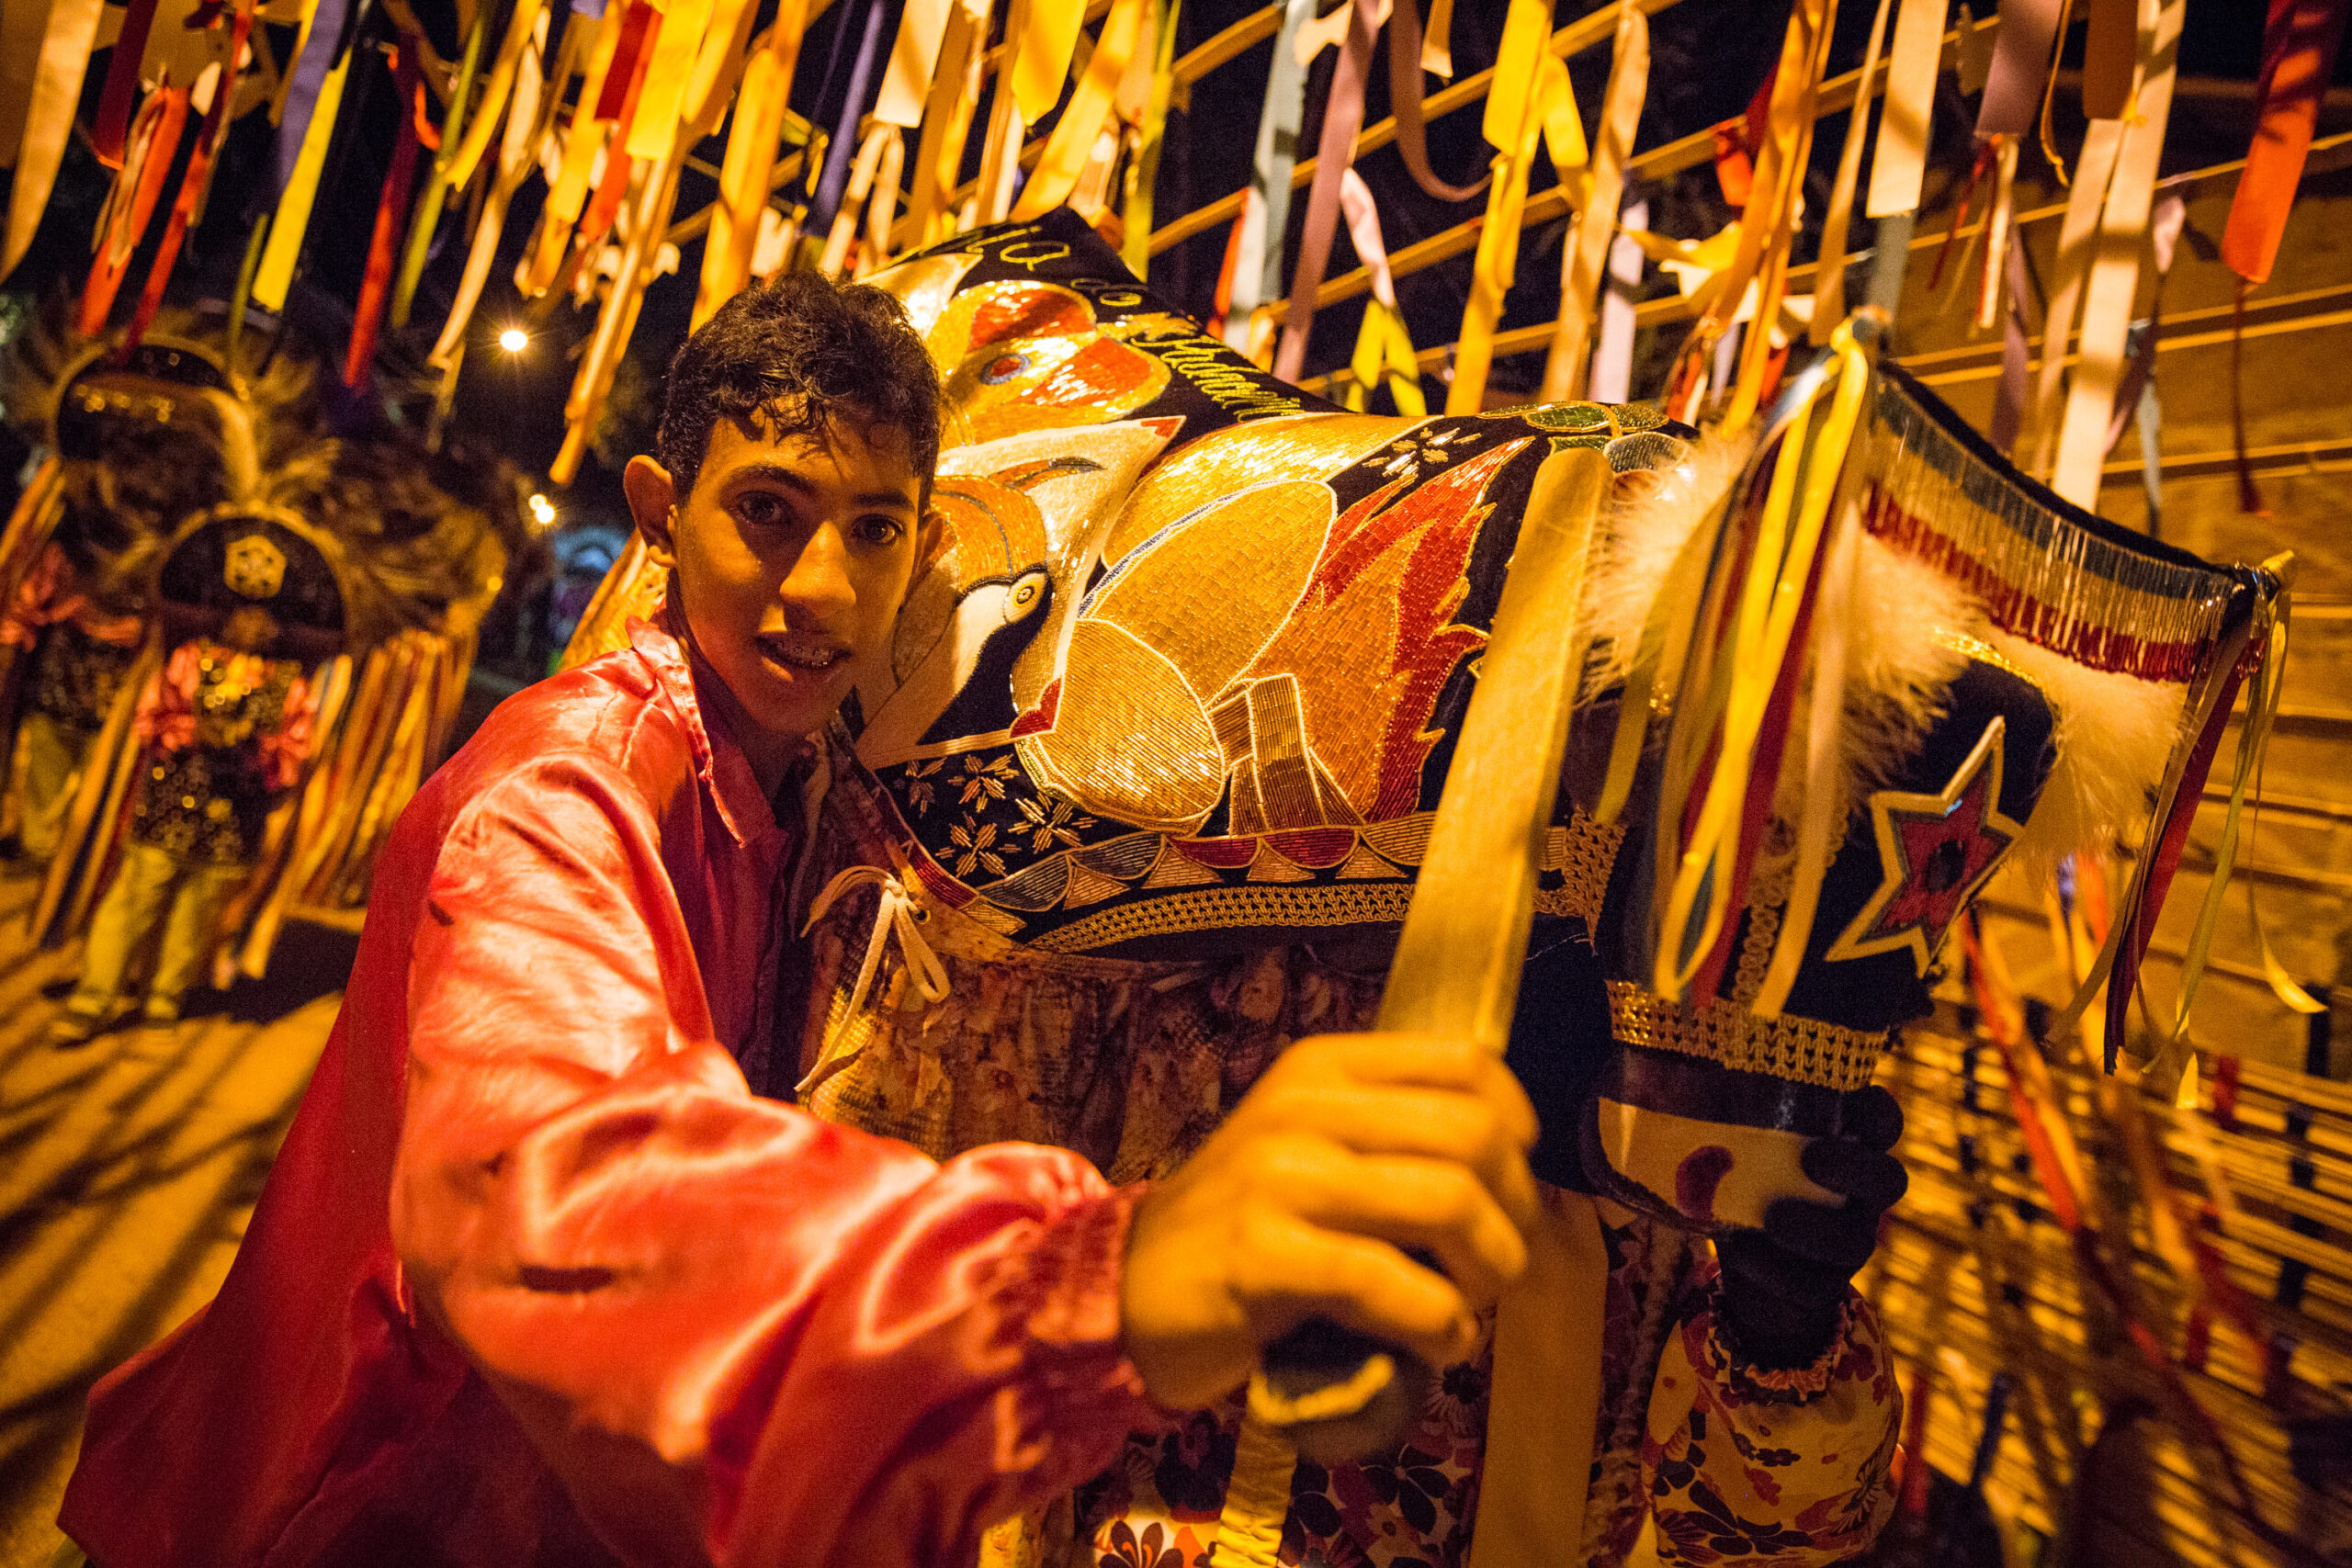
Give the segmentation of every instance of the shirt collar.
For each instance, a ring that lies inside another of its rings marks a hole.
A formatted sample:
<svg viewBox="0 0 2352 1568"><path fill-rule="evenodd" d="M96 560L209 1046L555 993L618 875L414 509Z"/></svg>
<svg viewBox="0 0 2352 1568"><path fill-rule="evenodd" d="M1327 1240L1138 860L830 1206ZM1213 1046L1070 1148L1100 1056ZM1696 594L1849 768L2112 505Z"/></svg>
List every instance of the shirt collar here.
<svg viewBox="0 0 2352 1568"><path fill-rule="evenodd" d="M656 622L631 619L628 626L631 646L653 674L659 688L685 726L698 776L729 833L740 846L787 830L798 834L798 781L805 776L814 753L814 744L805 743L778 795L794 802L793 821L780 824L775 807L763 791L749 761L717 711L707 713L698 699L691 654L683 632L666 607Z"/></svg>

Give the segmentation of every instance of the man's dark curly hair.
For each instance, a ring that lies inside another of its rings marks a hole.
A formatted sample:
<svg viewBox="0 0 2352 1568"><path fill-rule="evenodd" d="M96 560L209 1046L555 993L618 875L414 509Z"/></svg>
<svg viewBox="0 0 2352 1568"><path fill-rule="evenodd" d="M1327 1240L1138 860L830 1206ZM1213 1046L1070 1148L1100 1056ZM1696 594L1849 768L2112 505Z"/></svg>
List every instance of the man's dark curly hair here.
<svg viewBox="0 0 2352 1568"><path fill-rule="evenodd" d="M786 272L731 297L681 348L670 366L656 451L681 502L691 493L718 420L730 419L746 436L819 434L837 420L862 433L890 427L904 432L926 503L941 440L941 392L937 373L899 300L867 284L838 286L811 271Z"/></svg>

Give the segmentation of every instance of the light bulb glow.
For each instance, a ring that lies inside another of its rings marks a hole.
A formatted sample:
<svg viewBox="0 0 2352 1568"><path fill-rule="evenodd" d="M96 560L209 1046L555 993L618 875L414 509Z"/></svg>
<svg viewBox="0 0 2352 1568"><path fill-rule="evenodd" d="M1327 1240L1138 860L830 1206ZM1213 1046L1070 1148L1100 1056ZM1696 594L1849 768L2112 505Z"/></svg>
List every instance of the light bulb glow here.
<svg viewBox="0 0 2352 1568"><path fill-rule="evenodd" d="M543 529L552 525L556 517L556 508L545 493L534 493L528 499L528 507L537 524Z"/></svg>
<svg viewBox="0 0 2352 1568"><path fill-rule="evenodd" d="M529 340L527 333L522 328L510 326L501 332L498 338L499 346L510 353L518 353L527 347Z"/></svg>

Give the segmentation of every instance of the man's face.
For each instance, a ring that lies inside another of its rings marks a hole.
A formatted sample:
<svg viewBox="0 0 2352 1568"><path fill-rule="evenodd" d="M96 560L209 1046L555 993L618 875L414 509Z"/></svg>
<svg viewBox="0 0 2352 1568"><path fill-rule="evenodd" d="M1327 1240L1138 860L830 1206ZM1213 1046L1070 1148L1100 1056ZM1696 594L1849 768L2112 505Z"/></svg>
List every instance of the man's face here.
<svg viewBox="0 0 2352 1568"><path fill-rule="evenodd" d="M815 434L751 435L725 420L716 425L692 493L675 498L664 471L646 458L634 459L628 477L630 500L657 557L675 565L682 610L695 645L752 725L771 738L799 738L821 728L852 686L862 660L886 657L891 629L922 552L921 488L903 431L834 423Z"/></svg>

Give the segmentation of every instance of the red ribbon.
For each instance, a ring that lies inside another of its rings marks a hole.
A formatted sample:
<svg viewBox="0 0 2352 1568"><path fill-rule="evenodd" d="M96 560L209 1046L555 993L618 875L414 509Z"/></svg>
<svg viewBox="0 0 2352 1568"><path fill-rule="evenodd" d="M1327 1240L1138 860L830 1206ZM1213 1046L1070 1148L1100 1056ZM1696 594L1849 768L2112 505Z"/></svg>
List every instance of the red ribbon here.
<svg viewBox="0 0 2352 1568"><path fill-rule="evenodd" d="M368 262L357 303L343 378L345 387L357 389L367 380L401 239L421 142L413 113L404 112L376 215ZM392 59L397 97L405 109L423 84L418 66L421 39L404 33Z"/></svg>
<svg viewBox="0 0 2352 1568"><path fill-rule="evenodd" d="M2352 0L2271 0L2265 37L2263 65L2257 89L2257 123L2221 243L2223 261L2250 284L2265 282L2270 274L2314 130L2318 110L2352 6Z"/></svg>
<svg viewBox="0 0 2352 1568"><path fill-rule="evenodd" d="M136 347L156 315L187 231L204 199L214 164L230 123L238 63L245 49L254 14L255 0L240 0L232 18L230 43L207 117L191 153L170 217L119 352L125 357Z"/></svg>
<svg viewBox="0 0 2352 1568"><path fill-rule="evenodd" d="M156 0L129 0L112 52L92 127L91 145L99 161L110 169L122 167L131 110L147 39L156 7Z"/></svg>
<svg viewBox="0 0 2352 1568"><path fill-rule="evenodd" d="M124 205L104 227L78 309L74 328L83 337L96 337L104 329L122 281L160 197L184 129L189 95L186 88L167 86L151 95L139 114L142 121L152 115L157 122L150 128L147 147L130 190L116 193Z"/></svg>

